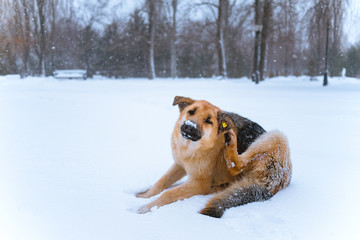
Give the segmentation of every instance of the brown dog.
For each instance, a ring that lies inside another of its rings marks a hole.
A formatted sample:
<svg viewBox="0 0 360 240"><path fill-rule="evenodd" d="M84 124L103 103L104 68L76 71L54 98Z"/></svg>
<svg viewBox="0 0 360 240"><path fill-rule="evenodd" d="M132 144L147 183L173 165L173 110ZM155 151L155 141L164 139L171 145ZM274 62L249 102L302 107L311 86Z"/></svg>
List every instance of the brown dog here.
<svg viewBox="0 0 360 240"><path fill-rule="evenodd" d="M291 165L287 140L280 132L267 132L257 124L236 114L224 112L217 107L204 100L198 101L188 98L176 96L172 105L178 105L180 112L180 116L173 131L171 140L173 155L175 162L165 175L158 180L153 187L144 192L137 194L137 197L148 198L158 194L170 187L185 175L189 176L187 182L164 192L161 196L152 202L140 208L137 212L142 213L148 212L154 207L158 207L196 195L203 195L218 192L200 213L215 217L221 217L224 211L228 208L256 201L263 201L268 199L281 189L289 184L291 176Z"/></svg>

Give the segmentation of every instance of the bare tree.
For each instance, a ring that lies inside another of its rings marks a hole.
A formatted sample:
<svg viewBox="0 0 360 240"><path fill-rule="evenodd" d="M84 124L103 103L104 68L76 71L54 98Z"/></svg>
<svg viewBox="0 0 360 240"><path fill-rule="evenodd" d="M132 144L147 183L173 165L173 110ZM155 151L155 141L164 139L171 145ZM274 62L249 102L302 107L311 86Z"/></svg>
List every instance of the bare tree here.
<svg viewBox="0 0 360 240"><path fill-rule="evenodd" d="M49 65L49 73L52 75L55 69L55 62L56 38L56 28L57 24L56 23L57 17L56 15L58 11L58 8L59 0L50 0L49 3L49 11L51 18L50 40L49 47L50 54Z"/></svg>
<svg viewBox="0 0 360 240"><path fill-rule="evenodd" d="M225 15L227 11L229 2L227 1L229 0L219 0L218 10L217 27L217 43L218 57L219 71L219 75L223 78L227 78L226 63L225 49L224 42L224 35L225 19Z"/></svg>
<svg viewBox="0 0 360 240"><path fill-rule="evenodd" d="M14 17L13 15L15 26L13 33L12 31L12 35L15 45L16 50L17 48L17 52L21 52L21 48L24 42L24 32L23 25L24 25L22 9L18 1L16 0L14 2L13 0L13 5ZM23 54L22 58L24 56Z"/></svg>
<svg viewBox="0 0 360 240"><path fill-rule="evenodd" d="M253 12L253 8L252 4L246 1L234 1L230 2L228 10L225 19L225 25L224 34L227 64L227 77L237 77L247 75L251 72L252 47L248 45L253 43L253 39L248 37L252 34L251 26L253 25L251 13Z"/></svg>
<svg viewBox="0 0 360 240"><path fill-rule="evenodd" d="M148 79L154 79L156 76L155 72L154 57L155 34L156 22L158 14L157 8L158 2L157 0L146 0L146 4L148 16L148 44L147 65L147 71Z"/></svg>
<svg viewBox="0 0 360 240"><path fill-rule="evenodd" d="M17 73L16 58L20 50L18 46L22 44L23 40L22 30L18 29L19 25L19 18L17 18L21 15L16 12L16 4L18 3L7 1L0 1L0 16L2 20L0 22L0 74L13 73Z"/></svg>
<svg viewBox="0 0 360 240"><path fill-rule="evenodd" d="M311 56L309 63L309 72L310 76L315 76L321 73L320 67L322 62L323 55L325 48L323 48L325 41L325 37L326 33L325 33L327 26L326 27L327 22L325 10L327 5L327 0L314 0L313 5L308 11L306 17L309 19L308 26L309 53Z"/></svg>
<svg viewBox="0 0 360 240"><path fill-rule="evenodd" d="M221 78L227 78L227 67L226 56L225 37L226 39L225 32L228 28L229 20L231 13L230 9L231 9L229 0L218 0L218 4L211 2L203 1L197 6L208 6L213 15L216 19L216 37L215 37L217 53L218 64L218 68L219 74ZM234 0L232 6L235 4Z"/></svg>
<svg viewBox="0 0 360 240"><path fill-rule="evenodd" d="M255 12L255 33L254 50L253 65L252 76L252 80L256 82L254 83L259 83L260 77L260 37L262 26L261 24L260 26L260 2L259 0L255 0L254 8Z"/></svg>
<svg viewBox="0 0 360 240"><path fill-rule="evenodd" d="M45 64L46 58L46 45L45 18L45 0L36 0L37 4L38 13L39 21L39 26L40 30L39 35L39 65L40 75L42 74L46 74L45 72L45 68L46 62Z"/></svg>
<svg viewBox="0 0 360 240"><path fill-rule="evenodd" d="M23 61L24 67L23 72L23 76L25 76L29 75L29 71L28 67L30 52L31 42L30 33L31 35L30 21L30 17L28 9L28 5L26 0L21 0L22 5L23 7L24 25L24 30L23 34L24 38L23 55Z"/></svg>
<svg viewBox="0 0 360 240"><path fill-rule="evenodd" d="M170 45L171 51L171 76L172 78L176 78L177 77L177 73L176 54L176 41L177 37L176 18L177 9L178 1L176 0L172 0L172 20L171 39L171 47Z"/></svg>
<svg viewBox="0 0 360 240"><path fill-rule="evenodd" d="M326 19L326 35L325 58L325 66L324 75L323 86L328 86L328 64L330 59L329 52L329 33L332 25L333 38L332 36L332 56L333 64L332 68L333 72L338 72L339 75L339 70L336 65L336 58L339 58L340 46L340 40L342 33L340 24L343 20L344 0L332 0L327 3L325 11Z"/></svg>
<svg viewBox="0 0 360 240"><path fill-rule="evenodd" d="M339 73L341 70L341 63L339 63L340 41L342 34L340 24L342 23L345 0L314 0L313 5L307 12L306 17L309 23L307 29L309 37L309 54L312 55L309 62L309 69L312 76L324 73L324 86L327 86L327 76L328 72Z"/></svg>
<svg viewBox="0 0 360 240"><path fill-rule="evenodd" d="M98 0L96 1L89 1L85 2L85 4L81 6L79 10L83 12L82 17L78 16L85 26L89 26L92 27L96 23L101 23L104 18L105 18L106 14L104 10L108 5L109 4L109 0ZM70 9L74 6L71 5L71 0L69 4L67 1L65 7Z"/></svg>
<svg viewBox="0 0 360 240"><path fill-rule="evenodd" d="M79 31L80 35L78 39L79 39L80 43L79 49L80 61L80 65L86 68L87 77L92 78L95 72L94 66L96 61L96 49L98 34L94 28L94 23L101 23L101 22L105 15L105 11L104 10L108 5L109 0L99 0L94 2L90 1L86 3L82 6L84 12L88 13L82 16L82 21L85 27Z"/></svg>
<svg viewBox="0 0 360 240"><path fill-rule="evenodd" d="M331 12L332 19L330 18L330 30L332 30L332 38L330 35L329 37L332 41L330 46L329 44L329 68L331 68L331 75L340 75L343 67L342 62L344 59L341 52L343 35L343 31L344 15L346 5L349 3L347 0L332 0L330 3L330 7L329 11Z"/></svg>
<svg viewBox="0 0 360 240"><path fill-rule="evenodd" d="M290 72L290 68L292 64L292 74L295 74L296 63L295 65L296 57L295 53L296 51L296 39L301 38L299 35L296 37L296 22L297 16L295 12L295 8L296 2L295 0L286 0L280 4L281 10L281 16L282 21L279 24L279 35L282 37L280 41L282 52L282 62L283 74L287 76Z"/></svg>
<svg viewBox="0 0 360 240"><path fill-rule="evenodd" d="M330 26L329 19L328 19L326 31L326 43L325 50L326 48L325 53L325 66L324 73L323 86L327 86L328 84L328 55L329 39L329 32Z"/></svg>
<svg viewBox="0 0 360 240"><path fill-rule="evenodd" d="M14 27L9 26L8 30L12 36L13 40L12 43L16 50L16 52L20 57L22 61L21 72L21 74L23 77L28 75L28 65L30 53L30 43L31 45L30 36L30 23L27 2L23 0L13 0L12 3L12 8L8 8L13 15Z"/></svg>
<svg viewBox="0 0 360 240"><path fill-rule="evenodd" d="M271 25L272 11L272 0L265 0L264 5L263 12L262 29L261 34L260 53L259 68L260 76L260 80L264 80L264 76L266 73L267 56L268 48L268 37Z"/></svg>

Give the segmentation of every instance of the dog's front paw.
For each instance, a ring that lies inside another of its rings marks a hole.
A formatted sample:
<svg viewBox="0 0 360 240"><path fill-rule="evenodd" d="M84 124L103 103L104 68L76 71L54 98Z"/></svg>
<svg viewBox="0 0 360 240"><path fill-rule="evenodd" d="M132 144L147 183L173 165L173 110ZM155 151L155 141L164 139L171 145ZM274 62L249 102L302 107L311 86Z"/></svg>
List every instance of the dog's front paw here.
<svg viewBox="0 0 360 240"><path fill-rule="evenodd" d="M147 198L151 197L149 193L148 192L150 191L143 191L145 192L140 192L136 194L136 197L139 198Z"/></svg>
<svg viewBox="0 0 360 240"><path fill-rule="evenodd" d="M245 164L240 158L237 151L237 137L233 129L230 129L229 131L225 133L224 138L225 136L225 142L226 146L225 147L224 156L226 163L228 169L231 175L234 176L240 173L245 166Z"/></svg>
<svg viewBox="0 0 360 240"><path fill-rule="evenodd" d="M150 212L151 212L151 210L152 206L150 204L146 204L148 205L145 205L139 208L137 212L139 214L144 214Z"/></svg>
<svg viewBox="0 0 360 240"><path fill-rule="evenodd" d="M225 145L228 146L230 144L231 140L230 134L227 132L224 134L225 141Z"/></svg>
<svg viewBox="0 0 360 240"><path fill-rule="evenodd" d="M155 188L151 188L147 190L142 192L137 193L136 196L138 198L149 198L154 196L160 192Z"/></svg>
<svg viewBox="0 0 360 240"><path fill-rule="evenodd" d="M225 143L228 149L229 148L236 147L237 141L236 135L233 129L230 129L230 130L224 133Z"/></svg>

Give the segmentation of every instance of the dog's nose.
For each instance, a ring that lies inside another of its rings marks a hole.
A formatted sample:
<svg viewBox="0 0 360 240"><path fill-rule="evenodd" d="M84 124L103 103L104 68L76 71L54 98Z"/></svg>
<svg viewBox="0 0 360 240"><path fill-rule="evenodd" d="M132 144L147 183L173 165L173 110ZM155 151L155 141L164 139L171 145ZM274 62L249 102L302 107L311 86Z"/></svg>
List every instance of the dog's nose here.
<svg viewBox="0 0 360 240"><path fill-rule="evenodd" d="M183 136L184 137L193 141L196 141L200 139L201 138L201 134L197 127L197 125L193 122L189 120L186 120L181 127L181 132Z"/></svg>
<svg viewBox="0 0 360 240"><path fill-rule="evenodd" d="M193 122L189 120L187 120L187 122L186 120L182 126L182 130L185 132L190 133L195 133L195 132L197 129L197 125Z"/></svg>

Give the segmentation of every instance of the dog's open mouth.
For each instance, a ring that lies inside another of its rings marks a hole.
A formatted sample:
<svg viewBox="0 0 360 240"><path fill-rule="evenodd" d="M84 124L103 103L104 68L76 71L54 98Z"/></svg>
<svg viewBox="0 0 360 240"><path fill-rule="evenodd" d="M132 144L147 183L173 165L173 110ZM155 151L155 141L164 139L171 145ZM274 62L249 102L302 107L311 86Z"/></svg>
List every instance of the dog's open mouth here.
<svg viewBox="0 0 360 240"><path fill-rule="evenodd" d="M196 136L190 135L182 131L181 132L181 133L183 137L192 141L197 141L202 138L200 137L202 136Z"/></svg>
<svg viewBox="0 0 360 240"><path fill-rule="evenodd" d="M183 137L192 141L198 141L200 138L201 140L201 133L198 129L196 124L193 122L188 120L184 122L184 123L181 127L180 131Z"/></svg>

